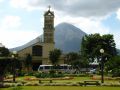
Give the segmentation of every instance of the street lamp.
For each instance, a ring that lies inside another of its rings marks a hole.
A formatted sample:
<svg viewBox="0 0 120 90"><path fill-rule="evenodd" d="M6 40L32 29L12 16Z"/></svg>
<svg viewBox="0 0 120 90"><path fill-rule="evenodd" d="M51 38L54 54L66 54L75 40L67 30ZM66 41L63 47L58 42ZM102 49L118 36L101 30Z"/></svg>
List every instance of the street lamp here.
<svg viewBox="0 0 120 90"><path fill-rule="evenodd" d="M16 59L17 52L15 51L13 51L12 54L12 56L11 56L13 60L13 82L15 82L16 70L15 62L17 61L15 61Z"/></svg>
<svg viewBox="0 0 120 90"><path fill-rule="evenodd" d="M104 63L103 59L104 49L100 49L101 57L101 83L104 83Z"/></svg>

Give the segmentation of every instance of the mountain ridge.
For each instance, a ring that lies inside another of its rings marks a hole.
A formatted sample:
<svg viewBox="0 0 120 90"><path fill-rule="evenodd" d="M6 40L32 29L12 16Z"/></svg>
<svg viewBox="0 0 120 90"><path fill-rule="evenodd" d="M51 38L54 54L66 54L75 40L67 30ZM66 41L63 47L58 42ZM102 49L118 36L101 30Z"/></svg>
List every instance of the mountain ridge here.
<svg viewBox="0 0 120 90"><path fill-rule="evenodd" d="M56 48L60 48L63 52L67 53L68 52L76 52L80 51L80 47L82 39L82 37L86 35L87 34L80 29L71 24L67 23L63 22L65 23L61 23L59 24L54 28L56 29L55 32L55 44L56 42L55 46Z"/></svg>
<svg viewBox="0 0 120 90"><path fill-rule="evenodd" d="M79 52L80 50L81 45L82 37L86 35L86 33L82 31L82 30L71 24L64 22L62 23L61 23L56 26L55 27L54 38L55 36L55 48L57 48L61 49L63 53L74 52ZM38 42L39 41L43 42L43 35L41 35L39 36L25 44L21 46L10 49L13 51L16 50L14 51L19 51L32 45Z"/></svg>

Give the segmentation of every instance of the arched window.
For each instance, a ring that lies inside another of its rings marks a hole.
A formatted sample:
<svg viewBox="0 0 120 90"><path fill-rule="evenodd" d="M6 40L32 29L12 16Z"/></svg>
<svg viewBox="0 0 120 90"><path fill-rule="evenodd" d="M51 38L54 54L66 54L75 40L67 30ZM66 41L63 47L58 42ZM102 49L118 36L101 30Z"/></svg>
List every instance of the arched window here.
<svg viewBox="0 0 120 90"><path fill-rule="evenodd" d="M35 56L42 56L42 46L38 45L34 46L32 48L32 55Z"/></svg>

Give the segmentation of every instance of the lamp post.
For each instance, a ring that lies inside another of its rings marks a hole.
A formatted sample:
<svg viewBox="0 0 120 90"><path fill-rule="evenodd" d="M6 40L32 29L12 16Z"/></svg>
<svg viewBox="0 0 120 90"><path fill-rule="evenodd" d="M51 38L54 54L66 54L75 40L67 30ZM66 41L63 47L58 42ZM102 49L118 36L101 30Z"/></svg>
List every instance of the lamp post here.
<svg viewBox="0 0 120 90"><path fill-rule="evenodd" d="M104 49L100 49L101 57L101 83L104 83L104 63L103 59Z"/></svg>
<svg viewBox="0 0 120 90"><path fill-rule="evenodd" d="M13 82L17 81L15 80L16 74L16 68L15 64L16 56L17 52L15 51L12 52L13 65Z"/></svg>

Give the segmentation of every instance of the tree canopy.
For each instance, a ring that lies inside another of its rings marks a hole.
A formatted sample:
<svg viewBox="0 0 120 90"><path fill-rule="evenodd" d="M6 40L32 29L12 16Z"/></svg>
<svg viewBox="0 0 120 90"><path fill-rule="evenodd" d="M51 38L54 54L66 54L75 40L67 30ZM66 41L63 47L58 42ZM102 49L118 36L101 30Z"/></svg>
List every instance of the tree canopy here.
<svg viewBox="0 0 120 90"><path fill-rule="evenodd" d="M50 60L53 65L57 64L60 57L62 53L60 49L54 49L54 50L49 52L49 58Z"/></svg>
<svg viewBox="0 0 120 90"><path fill-rule="evenodd" d="M6 67L10 64L10 59L8 58L9 54L9 50L8 49L4 47L0 47L0 81L3 81ZM0 83L0 87L4 86L3 85L3 83Z"/></svg>
<svg viewBox="0 0 120 90"><path fill-rule="evenodd" d="M109 61L106 62L106 68L105 68L107 72L112 74L112 76L119 76L120 78L120 56L116 56L112 57Z"/></svg>
<svg viewBox="0 0 120 90"><path fill-rule="evenodd" d="M26 55L25 62L25 66L28 72L31 70L32 66L32 57L29 53L27 54Z"/></svg>
<svg viewBox="0 0 120 90"><path fill-rule="evenodd" d="M5 57L9 55L9 53L10 53L8 48L4 47L0 47L0 57Z"/></svg>
<svg viewBox="0 0 120 90"><path fill-rule="evenodd" d="M95 33L97 34L93 34L87 35L84 37L83 37L82 41L81 50L81 54L89 59L89 60L94 61L94 59L95 59L99 60L101 57L100 49L104 49L105 52L104 53L105 57L110 58L111 56L115 56L117 54L116 49L116 45L114 40L113 35L109 34L104 35L100 36L102 35Z"/></svg>
<svg viewBox="0 0 120 90"><path fill-rule="evenodd" d="M79 53L73 52L71 52L65 55L65 57L66 63L72 65L73 67L77 69L82 68L86 68L89 64L87 60L88 59L83 58Z"/></svg>
<svg viewBox="0 0 120 90"><path fill-rule="evenodd" d="M29 67L30 66L32 65L32 57L29 53L28 55L27 53L25 61L25 65Z"/></svg>

